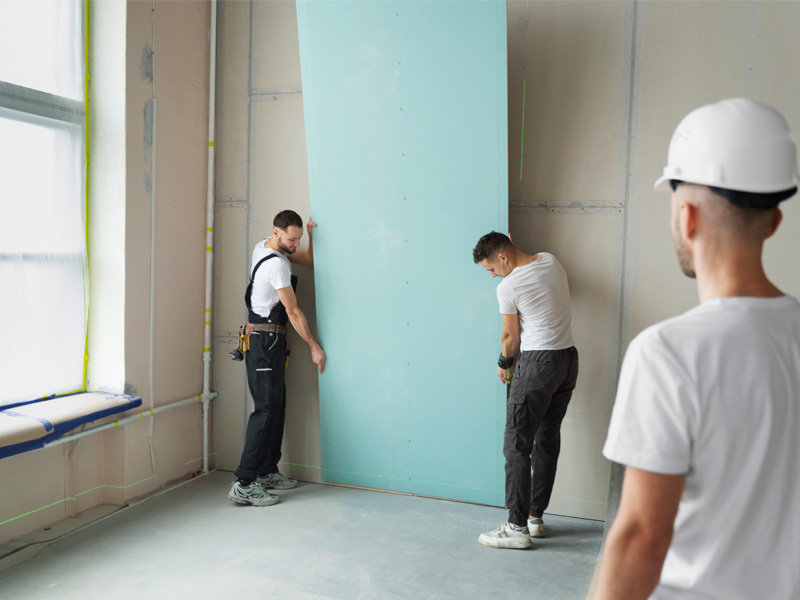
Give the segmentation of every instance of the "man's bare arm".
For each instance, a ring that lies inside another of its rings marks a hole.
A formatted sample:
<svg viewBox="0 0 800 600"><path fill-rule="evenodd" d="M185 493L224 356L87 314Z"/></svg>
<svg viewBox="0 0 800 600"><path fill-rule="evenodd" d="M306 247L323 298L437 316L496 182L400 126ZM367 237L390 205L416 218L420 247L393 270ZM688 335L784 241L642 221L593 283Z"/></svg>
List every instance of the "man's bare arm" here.
<svg viewBox="0 0 800 600"><path fill-rule="evenodd" d="M301 337L309 346L311 350L312 360L318 368L320 374L323 371L325 362L325 353L321 347L314 338L310 330L306 317L298 305L296 297L292 287L288 286L277 290L278 295L281 302L285 308L290 321L295 329Z"/></svg>
<svg viewBox="0 0 800 600"><path fill-rule="evenodd" d="M594 600L636 600L648 598L658 583L665 558L672 540L674 522L686 481L682 475L663 475L628 467L625 473L619 511L609 532L603 554L598 585Z"/></svg>
<svg viewBox="0 0 800 600"><path fill-rule="evenodd" d="M501 351L503 356L510 357L515 357L520 348L521 332L518 314L503 314L503 329L501 335ZM514 369L503 369L498 366L498 376L503 383L507 383L513 373Z"/></svg>

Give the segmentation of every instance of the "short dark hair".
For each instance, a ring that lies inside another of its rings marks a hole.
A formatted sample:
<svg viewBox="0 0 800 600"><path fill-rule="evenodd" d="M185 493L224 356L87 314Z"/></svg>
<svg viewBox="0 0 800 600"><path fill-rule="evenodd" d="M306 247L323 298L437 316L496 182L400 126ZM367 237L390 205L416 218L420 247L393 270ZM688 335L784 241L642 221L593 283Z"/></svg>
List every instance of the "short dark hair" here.
<svg viewBox="0 0 800 600"><path fill-rule="evenodd" d="M302 218L295 212L291 210L285 210L278 213L273 220L273 226L277 228L285 231L288 227L293 225L302 229L303 225Z"/></svg>
<svg viewBox="0 0 800 600"><path fill-rule="evenodd" d="M473 251L473 259L476 264L496 253L505 251L513 245L511 241L506 235L493 231L480 238Z"/></svg>
<svg viewBox="0 0 800 600"><path fill-rule="evenodd" d="M763 210L776 208L780 202L789 198L795 194L798 188L796 186L782 191L767 193L755 193L721 188L708 185L712 192L726 199L733 205L742 208ZM670 186L673 192L677 190L678 184L687 183L681 180L671 179Z"/></svg>

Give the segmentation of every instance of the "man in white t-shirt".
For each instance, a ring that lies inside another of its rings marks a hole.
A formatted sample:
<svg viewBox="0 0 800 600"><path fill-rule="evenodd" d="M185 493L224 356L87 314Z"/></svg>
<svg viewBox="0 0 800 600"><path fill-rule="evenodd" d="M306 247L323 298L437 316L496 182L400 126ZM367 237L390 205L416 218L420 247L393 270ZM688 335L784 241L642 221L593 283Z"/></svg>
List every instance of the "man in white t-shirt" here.
<svg viewBox="0 0 800 600"><path fill-rule="evenodd" d="M578 376L578 355L571 332L571 303L566 273L554 256L544 252L532 255L522 252L503 234L491 232L480 239L473 252L473 259L495 277L504 277L496 289L503 321L502 346L497 372L501 383L511 384L508 400L504 442L506 485L506 506L509 511L509 520L496 530L479 535L480 544L497 548L526 548L532 546L531 537L544 537L543 515L551 496L560 448L560 429ZM515 369L514 360L519 350L521 355Z"/></svg>
<svg viewBox="0 0 800 600"><path fill-rule="evenodd" d="M235 472L236 478L227 497L234 502L257 506L268 506L278 502L279 497L267 490L276 489L292 489L298 482L279 473L278 464L280 459L285 417L286 326L290 322L301 337L310 346L312 360L322 374L326 355L310 331L306 317L298 306L295 294L296 277L292 275L290 259L294 262L313 268L312 228L317 225L312 221L308 222L309 245L306 251L298 250L303 231L302 219L293 210L279 212L274 219L272 236L259 242L253 250L250 282L245 297L248 313L249 350L245 354L248 383L254 403L254 411L249 417L241 460Z"/></svg>
<svg viewBox="0 0 800 600"><path fill-rule="evenodd" d="M668 164L655 189L671 188L672 232L681 269L696 280L700 303L695 309L646 329L632 341L625 356L604 455L626 467L619 510L606 540L595 600L671 600L797 600L800 593L800 304L769 281L762 266L762 247L782 221L778 203L797 191L795 146L783 117L774 109L742 98L700 107L680 122L670 144Z"/></svg>

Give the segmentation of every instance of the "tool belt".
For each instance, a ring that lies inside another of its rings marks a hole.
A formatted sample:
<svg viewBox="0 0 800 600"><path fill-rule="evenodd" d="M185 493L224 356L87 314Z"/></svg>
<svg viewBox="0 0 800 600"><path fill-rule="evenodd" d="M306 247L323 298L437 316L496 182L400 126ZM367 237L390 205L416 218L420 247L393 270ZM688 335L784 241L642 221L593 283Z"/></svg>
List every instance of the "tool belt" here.
<svg viewBox="0 0 800 600"><path fill-rule="evenodd" d="M256 332L266 332L275 333L283 335L287 334L286 333L286 326L272 323L258 324L247 324L251 327L251 331Z"/></svg>

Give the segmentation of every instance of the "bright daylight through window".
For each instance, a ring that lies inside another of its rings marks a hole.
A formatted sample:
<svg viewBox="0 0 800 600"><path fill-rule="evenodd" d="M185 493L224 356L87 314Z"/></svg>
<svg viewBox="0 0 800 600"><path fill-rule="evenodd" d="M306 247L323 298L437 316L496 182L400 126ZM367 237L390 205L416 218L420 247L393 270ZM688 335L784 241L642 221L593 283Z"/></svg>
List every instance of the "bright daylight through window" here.
<svg viewBox="0 0 800 600"><path fill-rule="evenodd" d="M0 405L83 390L87 319L87 261L85 207L85 181L84 8L82 0L28 0L0 3L0 211Z"/></svg>

